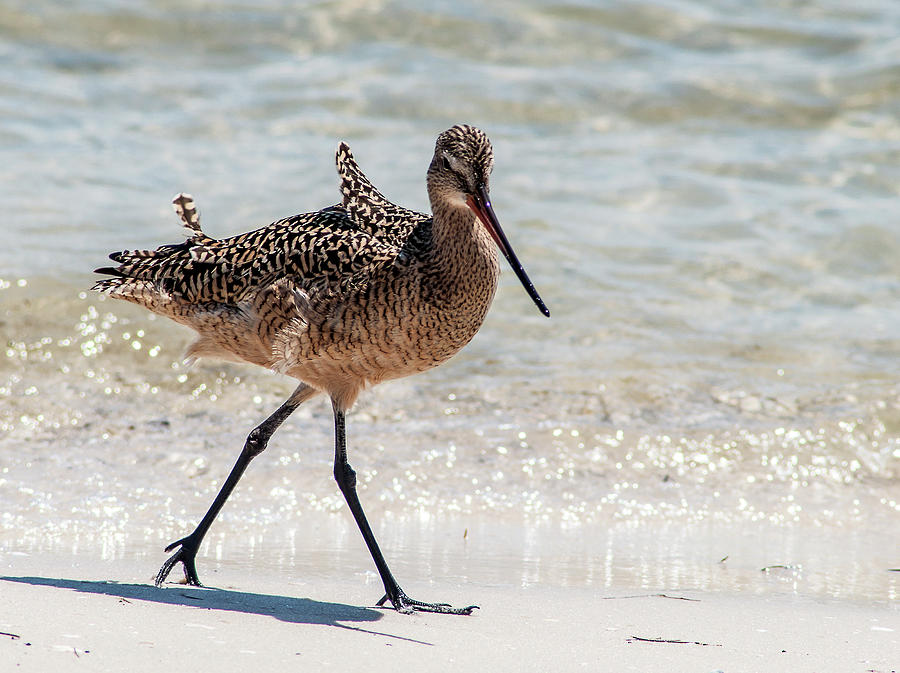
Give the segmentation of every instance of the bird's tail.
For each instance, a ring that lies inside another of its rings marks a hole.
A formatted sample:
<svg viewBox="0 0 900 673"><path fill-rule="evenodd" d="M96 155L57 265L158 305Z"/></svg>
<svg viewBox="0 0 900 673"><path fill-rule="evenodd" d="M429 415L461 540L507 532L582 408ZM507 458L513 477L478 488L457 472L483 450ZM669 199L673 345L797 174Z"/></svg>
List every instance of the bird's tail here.
<svg viewBox="0 0 900 673"><path fill-rule="evenodd" d="M173 201L173 206L183 224L187 238L183 243L160 246L153 250L127 250L111 253L108 257L118 265L95 269L95 273L111 276L95 283L91 289L118 298L141 304L152 310L158 311L160 307L154 305L168 300L168 291L171 279L179 277L196 264L210 263L216 259L216 253L211 247L217 240L204 234L200 225L199 214L192 196L181 192Z"/></svg>

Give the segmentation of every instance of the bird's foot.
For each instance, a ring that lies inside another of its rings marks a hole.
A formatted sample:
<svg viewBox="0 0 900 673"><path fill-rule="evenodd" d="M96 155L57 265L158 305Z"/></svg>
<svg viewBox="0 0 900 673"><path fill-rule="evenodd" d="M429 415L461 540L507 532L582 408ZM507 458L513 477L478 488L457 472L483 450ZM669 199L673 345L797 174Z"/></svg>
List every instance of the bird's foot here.
<svg viewBox="0 0 900 673"><path fill-rule="evenodd" d="M466 607L458 608L453 607L449 604L443 603L428 603L419 601L408 597L402 589L398 586L395 591L390 592L393 595L386 594L377 602L376 606L383 606L388 600L399 613L410 614L414 612L428 612L446 614L471 615L472 611L480 607L476 605L471 605Z"/></svg>
<svg viewBox="0 0 900 673"><path fill-rule="evenodd" d="M179 562L183 564L184 576L184 582L189 585L201 587L195 564L195 558L200 544L190 535L168 545L165 549L166 553L178 547L177 551L161 567L155 579L155 586L160 587L171 571Z"/></svg>

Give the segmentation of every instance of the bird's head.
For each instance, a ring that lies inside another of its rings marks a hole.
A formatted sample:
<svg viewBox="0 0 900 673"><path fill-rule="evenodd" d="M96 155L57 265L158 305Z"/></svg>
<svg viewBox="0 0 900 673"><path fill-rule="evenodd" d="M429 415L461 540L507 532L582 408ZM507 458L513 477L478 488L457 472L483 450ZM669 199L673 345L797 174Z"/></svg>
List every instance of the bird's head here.
<svg viewBox="0 0 900 673"><path fill-rule="evenodd" d="M501 227L491 204L489 189L489 178L493 168L493 150L489 140L483 131L468 125L456 125L440 134L436 143L434 156L428 170L427 179L428 190L435 213L442 208L471 210L476 219L475 226L484 226L510 264L526 291L543 314L549 318L549 311L541 299L515 254Z"/></svg>

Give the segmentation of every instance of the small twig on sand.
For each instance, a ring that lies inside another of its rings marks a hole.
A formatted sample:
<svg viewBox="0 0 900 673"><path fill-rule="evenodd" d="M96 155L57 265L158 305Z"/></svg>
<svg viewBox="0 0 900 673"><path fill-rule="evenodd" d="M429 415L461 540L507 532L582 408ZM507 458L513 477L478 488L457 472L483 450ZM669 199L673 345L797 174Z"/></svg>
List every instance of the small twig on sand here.
<svg viewBox="0 0 900 673"><path fill-rule="evenodd" d="M776 569L799 570L800 568L799 566L791 565L777 564L762 567L760 572L767 572L770 570Z"/></svg>
<svg viewBox="0 0 900 673"><path fill-rule="evenodd" d="M654 643L677 644L690 644L702 646L707 646L722 647L721 644L706 643L697 641L687 641L671 639L653 638L646 638L632 635L630 638L626 639L626 642L631 642L636 641Z"/></svg>
<svg viewBox="0 0 900 673"><path fill-rule="evenodd" d="M694 602L700 602L700 599L696 599L678 596L672 596L661 593L655 594L636 595L626 596L620 596L602 597L602 600L630 599L639 598L646 598L655 597Z"/></svg>
<svg viewBox="0 0 900 673"><path fill-rule="evenodd" d="M20 639L20 635L12 633L4 632L0 632L0 636L5 636L9 637L13 640L17 640Z"/></svg>

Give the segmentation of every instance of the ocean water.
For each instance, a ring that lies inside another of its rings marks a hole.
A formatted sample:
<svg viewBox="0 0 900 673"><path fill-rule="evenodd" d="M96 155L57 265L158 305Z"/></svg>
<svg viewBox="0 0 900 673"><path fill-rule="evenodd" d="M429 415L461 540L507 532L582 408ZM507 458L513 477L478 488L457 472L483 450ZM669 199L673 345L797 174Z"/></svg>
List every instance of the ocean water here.
<svg viewBox="0 0 900 673"><path fill-rule="evenodd" d="M707 1L430 3L398 2L15 2L0 6L0 332L0 552L15 555L71 553L101 558L140 557L151 575L163 559L161 547L188 532L208 506L250 431L290 394L292 381L245 366L202 361L190 369L180 361L190 332L136 308L87 292L108 252L181 241L170 198L181 190L196 196L207 232L224 237L338 200L332 152L345 139L372 181L397 203L428 211L424 177L437 133L458 121L479 125L495 144L492 203L553 318L540 316L511 273L505 273L491 313L475 341L443 368L367 391L348 420L350 459L360 476L360 495L397 575L426 577L439 572L481 582L771 592L866 600L897 600L900 588L900 443L900 4L888 2ZM370 562L332 479L331 406L318 399L297 411L253 465L207 540L199 572L227 563L272 566L287 573L370 572Z"/></svg>

